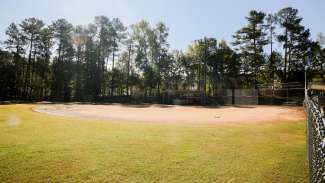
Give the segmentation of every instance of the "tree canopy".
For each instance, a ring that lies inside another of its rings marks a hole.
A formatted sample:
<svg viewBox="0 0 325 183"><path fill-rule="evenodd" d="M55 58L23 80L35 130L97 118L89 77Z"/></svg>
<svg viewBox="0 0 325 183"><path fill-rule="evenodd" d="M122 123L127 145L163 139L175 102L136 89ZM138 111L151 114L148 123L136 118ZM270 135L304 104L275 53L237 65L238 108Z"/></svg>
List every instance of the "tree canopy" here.
<svg viewBox="0 0 325 183"><path fill-rule="evenodd" d="M128 26L123 23L120 19L103 16L96 16L93 22L87 25L73 25L64 19L59 19L46 26L43 21L36 18L27 18L21 22L11 23L6 30L7 39L3 43L5 49L0 49L0 99L75 101L98 101L121 96L161 96L162 92L172 90L201 91L206 96L216 96L221 89L238 88L258 88L262 84L270 84L276 82L302 82L301 78L306 64L307 57L312 58L311 70L324 73L325 50L323 34L319 33L315 41L310 38L310 30L303 25L297 9L291 7L287 7L275 12L267 13L254 10L250 11L245 19L246 25L234 33L232 42L228 43L222 39L204 37L191 42L186 51L176 50L171 50L168 42L169 28L162 21L152 26L148 21L143 20ZM274 44L282 45L277 49Z"/></svg>

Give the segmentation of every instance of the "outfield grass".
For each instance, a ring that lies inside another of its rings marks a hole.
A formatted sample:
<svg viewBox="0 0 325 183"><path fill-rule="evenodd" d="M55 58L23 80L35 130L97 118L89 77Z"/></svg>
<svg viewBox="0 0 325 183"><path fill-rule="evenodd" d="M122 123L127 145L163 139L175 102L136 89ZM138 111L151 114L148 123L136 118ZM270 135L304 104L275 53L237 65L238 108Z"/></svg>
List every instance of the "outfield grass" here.
<svg viewBox="0 0 325 183"><path fill-rule="evenodd" d="M307 171L305 141L305 125L303 121L297 122L286 122L251 124L217 124L212 125L178 124L124 123L85 120L52 116L36 113L30 110L33 105L0 105L0 182L155 182L256 182L260 183L275 182L307 182L308 178Z"/></svg>

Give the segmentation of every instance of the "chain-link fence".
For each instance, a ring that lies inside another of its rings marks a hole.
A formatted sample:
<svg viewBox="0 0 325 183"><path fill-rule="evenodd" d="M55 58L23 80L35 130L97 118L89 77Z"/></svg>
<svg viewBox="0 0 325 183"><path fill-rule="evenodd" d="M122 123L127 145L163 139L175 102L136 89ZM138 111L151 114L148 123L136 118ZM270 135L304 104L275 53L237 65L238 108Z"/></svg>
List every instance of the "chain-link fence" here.
<svg viewBox="0 0 325 183"><path fill-rule="evenodd" d="M182 90L167 89L158 93L153 92L145 93L142 91L135 91L129 96L122 95L112 96L103 96L98 98L97 102L106 102L129 103L157 103L166 104L189 105L260 105L295 105L293 106L302 105L304 98L304 86L302 83L292 82L287 83L277 83L260 85L256 88L225 88L221 87L214 90L205 91L201 90L184 89Z"/></svg>
<svg viewBox="0 0 325 183"><path fill-rule="evenodd" d="M320 110L322 106L320 106L317 102L313 100L306 96L305 104L307 116L307 144L309 165L310 183L321 183L325 182L325 125L324 127L325 120L323 115Z"/></svg>

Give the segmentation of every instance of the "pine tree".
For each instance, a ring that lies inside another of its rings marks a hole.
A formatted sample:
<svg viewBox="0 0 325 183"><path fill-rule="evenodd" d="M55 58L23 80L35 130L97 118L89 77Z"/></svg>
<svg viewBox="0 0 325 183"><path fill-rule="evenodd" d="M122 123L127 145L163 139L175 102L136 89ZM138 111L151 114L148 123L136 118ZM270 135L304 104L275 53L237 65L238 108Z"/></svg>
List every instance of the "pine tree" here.
<svg viewBox="0 0 325 183"><path fill-rule="evenodd" d="M123 24L118 18L114 18L111 22L111 28L110 32L111 40L111 45L110 43L112 54L112 68L111 87L111 94L112 96L114 95L115 83L114 85L115 77L114 79L115 73L114 68L115 62L115 58L121 44L125 38L126 34L126 28Z"/></svg>
<svg viewBox="0 0 325 183"><path fill-rule="evenodd" d="M22 33L28 42L28 55L27 66L25 74L24 89L23 93L25 98L31 99L32 95L31 97L32 87L31 87L33 76L32 78L33 70L32 66L33 58L35 58L36 51L35 50L35 45L37 42L39 38L41 30L44 25L44 24L41 20L34 18L28 18L23 21L20 25L21 29L22 29Z"/></svg>
<svg viewBox="0 0 325 183"><path fill-rule="evenodd" d="M278 39L280 43L283 43L284 55L284 68L283 81L287 81L289 77L296 78L296 76L291 74L291 70L303 70L303 66L307 50L310 45L310 41L309 38L310 34L308 29L306 30L301 24L302 18L298 16L298 10L291 7L287 7L280 10L277 14L279 25L284 29L282 34L278 35Z"/></svg>
<svg viewBox="0 0 325 183"><path fill-rule="evenodd" d="M246 18L249 24L238 31L237 31L235 35L233 36L235 40L232 44L237 47L242 57L246 63L253 78L253 84L254 88L257 88L258 82L258 78L257 78L264 61L263 52L263 48L269 41L265 38L266 34L264 31L264 23L265 13L252 10Z"/></svg>
<svg viewBox="0 0 325 183"><path fill-rule="evenodd" d="M68 21L64 19L60 19L52 23L54 33L54 37L57 45L57 55L54 60L53 67L53 76L52 91L51 95L54 100L59 100L70 101L72 88L71 84L73 73L71 73L74 54L74 51L72 43L72 35L73 27Z"/></svg>
<svg viewBox="0 0 325 183"><path fill-rule="evenodd" d="M13 61L14 67L14 78L12 78L14 82L14 88L12 89L15 92L11 94L15 97L21 98L22 97L23 87L23 81L22 83L24 72L24 62L23 55L25 51L24 46L26 45L26 41L24 36L23 36L21 31L18 26L14 23L11 23L6 31L6 35L8 36L8 39L4 42L6 46L7 49L11 50L14 55Z"/></svg>

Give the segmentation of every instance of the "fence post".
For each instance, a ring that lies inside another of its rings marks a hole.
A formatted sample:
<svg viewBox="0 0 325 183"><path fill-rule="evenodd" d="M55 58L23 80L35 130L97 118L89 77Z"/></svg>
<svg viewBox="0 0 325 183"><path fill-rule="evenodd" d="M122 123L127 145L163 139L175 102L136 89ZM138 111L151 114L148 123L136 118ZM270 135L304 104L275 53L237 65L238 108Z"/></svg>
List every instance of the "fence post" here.
<svg viewBox="0 0 325 183"><path fill-rule="evenodd" d="M310 120L311 122L310 115L310 108L308 98L305 98L304 105L305 103L306 113L306 148L307 158L308 166L309 178L309 182L311 183L313 182L312 176L313 178L312 163L312 146L311 131Z"/></svg>

